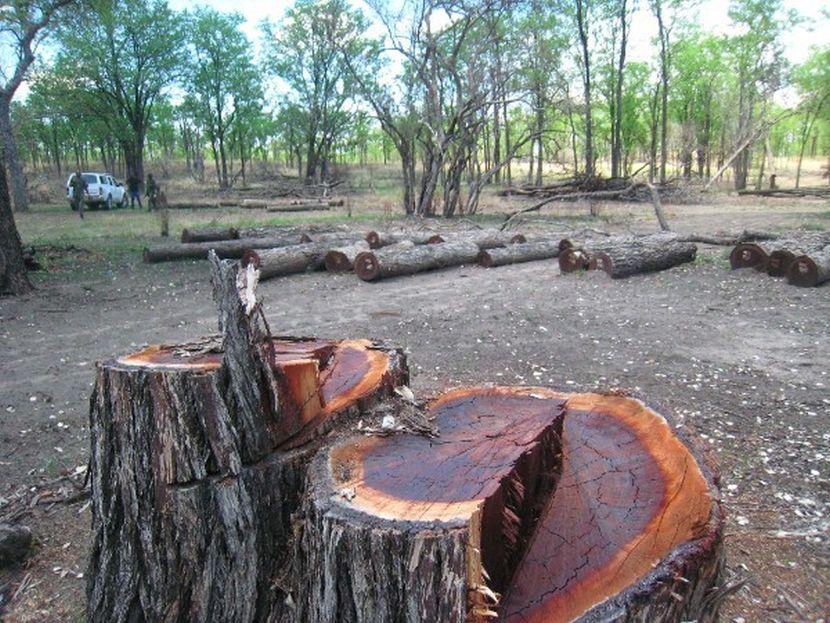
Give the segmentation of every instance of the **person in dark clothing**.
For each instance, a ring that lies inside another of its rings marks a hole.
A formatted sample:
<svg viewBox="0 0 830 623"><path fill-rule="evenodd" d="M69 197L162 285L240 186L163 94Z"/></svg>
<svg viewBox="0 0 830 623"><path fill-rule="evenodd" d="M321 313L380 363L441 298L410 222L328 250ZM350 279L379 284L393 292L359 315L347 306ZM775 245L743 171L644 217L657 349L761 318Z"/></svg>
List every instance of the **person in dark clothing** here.
<svg viewBox="0 0 830 623"><path fill-rule="evenodd" d="M130 205L131 209L134 209L136 200L138 203L139 209L143 209L142 199L141 198L141 179L133 174L126 181L128 191L130 199Z"/></svg>
<svg viewBox="0 0 830 623"><path fill-rule="evenodd" d="M69 183L72 193L72 205L73 209L78 211L79 216L82 220L84 217L84 197L88 184L83 178L80 171L77 171L72 177Z"/></svg>
<svg viewBox="0 0 830 623"><path fill-rule="evenodd" d="M147 174L146 189L145 195L148 199L148 211L154 211L157 207L157 200L159 188L154 179L152 174Z"/></svg>

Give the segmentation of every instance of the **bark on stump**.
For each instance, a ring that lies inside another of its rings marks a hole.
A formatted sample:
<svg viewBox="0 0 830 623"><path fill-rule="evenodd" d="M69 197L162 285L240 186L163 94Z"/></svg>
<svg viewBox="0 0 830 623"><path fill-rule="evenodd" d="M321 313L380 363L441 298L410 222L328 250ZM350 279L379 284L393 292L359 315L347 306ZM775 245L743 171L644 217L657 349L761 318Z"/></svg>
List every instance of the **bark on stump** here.
<svg viewBox="0 0 830 623"><path fill-rule="evenodd" d="M826 245L822 250L806 255L799 256L793 259L787 274L788 283L802 287L816 287L830 280L830 245Z"/></svg>
<svg viewBox="0 0 830 623"><path fill-rule="evenodd" d="M354 268L357 275L364 281L374 281L395 276L415 274L421 272L475 262L480 248L473 242L463 241L415 246L405 250L379 250L359 253L355 261Z"/></svg>
<svg viewBox="0 0 830 623"><path fill-rule="evenodd" d="M368 243L364 241L360 241L351 245L332 249L327 252L325 258L325 266L327 271L334 272L351 272L354 267L354 262L358 254L364 251L368 251L370 247Z"/></svg>
<svg viewBox="0 0 830 623"><path fill-rule="evenodd" d="M303 588L294 598L298 620L324 623L384 621L589 621L715 621L717 612L711 597L722 567L722 516L714 474L674 435L664 419L635 398L594 394L561 394L540 388L472 388L448 392L429 405L428 411L441 435L434 440L411 434L382 437L348 436L318 454L312 465L303 534L295 555Z"/></svg>
<svg viewBox="0 0 830 623"><path fill-rule="evenodd" d="M556 258L560 252L559 240L549 240L536 242L510 244L506 247L483 250L478 255L478 265L489 268L516 263Z"/></svg>

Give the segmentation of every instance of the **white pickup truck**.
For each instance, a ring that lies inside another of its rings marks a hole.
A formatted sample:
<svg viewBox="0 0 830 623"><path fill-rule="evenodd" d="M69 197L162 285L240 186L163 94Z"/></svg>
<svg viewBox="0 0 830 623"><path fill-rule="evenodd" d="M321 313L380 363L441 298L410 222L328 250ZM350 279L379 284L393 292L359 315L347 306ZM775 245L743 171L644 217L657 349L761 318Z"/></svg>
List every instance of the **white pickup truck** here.
<svg viewBox="0 0 830 623"><path fill-rule="evenodd" d="M85 204L91 208L103 208L108 210L115 206L125 208L128 203L128 194L123 184L116 181L114 177L106 173L82 172L81 175L87 184L87 187L84 200ZM72 175L66 181L67 198L72 208L72 190L70 186Z"/></svg>

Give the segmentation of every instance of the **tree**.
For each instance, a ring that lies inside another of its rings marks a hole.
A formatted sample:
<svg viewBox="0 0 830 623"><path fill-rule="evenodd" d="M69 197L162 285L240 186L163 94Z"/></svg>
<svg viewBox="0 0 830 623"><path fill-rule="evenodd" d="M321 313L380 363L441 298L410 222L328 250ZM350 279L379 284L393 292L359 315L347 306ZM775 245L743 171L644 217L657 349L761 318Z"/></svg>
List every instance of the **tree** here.
<svg viewBox="0 0 830 623"><path fill-rule="evenodd" d="M593 133L592 104L591 91L592 86L591 75L591 62L589 46L589 0L576 0L576 23L578 32L580 49L580 66L582 74L584 105L585 133L585 175L592 178L595 173L595 167Z"/></svg>
<svg viewBox="0 0 830 623"><path fill-rule="evenodd" d="M830 45L821 49L814 50L807 61L795 69L793 78L802 98L800 106L801 112L801 126L799 130L799 147L795 186L799 188L803 160L808 141L813 131L816 121L823 116L830 117Z"/></svg>
<svg viewBox="0 0 830 623"><path fill-rule="evenodd" d="M60 10L72 4L74 0L18 0L0 7L0 40L6 39L13 42L11 50L5 49L0 52L0 140L3 152L0 156L0 162L5 163L14 209L21 212L28 210L28 200L25 176L18 157L17 147L11 123L11 102L35 59L35 49L46 33L51 21Z"/></svg>
<svg viewBox="0 0 830 623"><path fill-rule="evenodd" d="M190 24L190 60L187 72L186 88L192 100L191 109L209 142L215 165L217 181L221 190L229 187L226 144L229 134L236 132L246 109L256 108L262 96L258 75L250 52L251 45L247 38L239 29L244 20L240 14L223 14L211 9L198 8L192 18Z"/></svg>
<svg viewBox="0 0 830 623"><path fill-rule="evenodd" d="M354 75L348 69L348 63L363 53L368 44L364 36L368 23L361 12L351 8L347 0L298 0L287 12L279 27L267 22L263 27L264 39L265 68L268 72L284 81L292 91L292 101L304 113L305 177L308 184L327 179L333 146L349 125L353 112L349 107L355 87Z"/></svg>
<svg viewBox="0 0 830 623"><path fill-rule="evenodd" d="M94 0L88 9L61 29L59 50L54 71L70 80L69 89L81 93L77 96L85 102L86 114L100 118L108 127L120 146L126 163L127 173L141 179L144 175L144 147L155 104L164 90L180 75L186 38L183 19L169 8L165 0Z"/></svg>

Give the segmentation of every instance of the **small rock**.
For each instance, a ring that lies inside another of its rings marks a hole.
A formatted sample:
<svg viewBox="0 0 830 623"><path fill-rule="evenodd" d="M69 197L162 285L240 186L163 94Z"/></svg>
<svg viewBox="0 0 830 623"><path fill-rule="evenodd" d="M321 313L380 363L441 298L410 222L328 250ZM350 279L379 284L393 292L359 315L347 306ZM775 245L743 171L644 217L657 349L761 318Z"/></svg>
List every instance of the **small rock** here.
<svg viewBox="0 0 830 623"><path fill-rule="evenodd" d="M24 558L27 554L30 548L32 541L32 535L31 531L28 527L19 525L12 525L4 523L0 525L0 566L10 564L18 561Z"/></svg>

